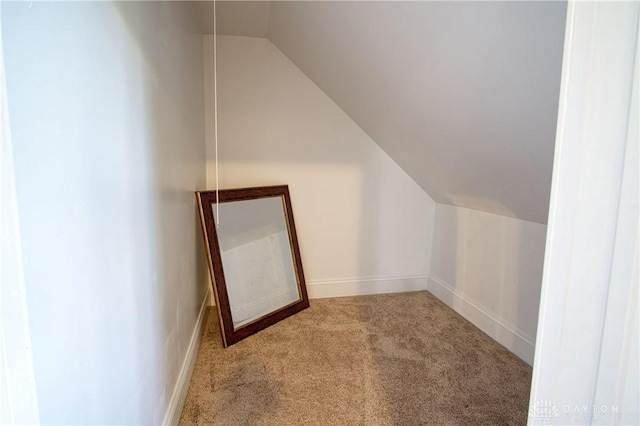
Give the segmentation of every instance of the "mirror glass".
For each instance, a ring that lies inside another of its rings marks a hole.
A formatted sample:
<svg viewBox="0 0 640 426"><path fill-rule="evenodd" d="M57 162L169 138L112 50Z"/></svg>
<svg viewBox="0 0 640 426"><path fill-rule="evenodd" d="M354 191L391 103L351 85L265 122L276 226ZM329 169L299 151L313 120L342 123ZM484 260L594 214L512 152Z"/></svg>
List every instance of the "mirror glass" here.
<svg viewBox="0 0 640 426"><path fill-rule="evenodd" d="M232 321L234 329L241 327L274 311L300 300L300 294L296 277L287 224L285 220L283 197L270 197L258 199L222 203L219 207L219 217L218 240L227 289ZM216 215L215 202L211 207Z"/></svg>
<svg viewBox="0 0 640 426"><path fill-rule="evenodd" d="M196 192L208 257L214 296L225 348L309 306L289 192L287 185L233 189ZM216 215L219 215L219 226L216 226Z"/></svg>

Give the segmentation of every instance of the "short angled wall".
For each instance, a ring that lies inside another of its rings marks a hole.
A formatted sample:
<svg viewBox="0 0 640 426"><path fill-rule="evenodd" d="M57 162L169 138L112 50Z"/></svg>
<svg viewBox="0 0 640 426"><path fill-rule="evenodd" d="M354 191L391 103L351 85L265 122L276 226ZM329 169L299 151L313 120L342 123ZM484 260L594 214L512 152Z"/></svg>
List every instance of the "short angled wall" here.
<svg viewBox="0 0 640 426"><path fill-rule="evenodd" d="M479 305L464 295L457 292L448 285L440 281L436 278L430 277L428 283L427 290L466 319L492 338L501 344L530 365L532 365L534 357L535 344L533 338L516 327L485 308Z"/></svg>
<svg viewBox="0 0 640 426"><path fill-rule="evenodd" d="M436 210L432 259L428 290L472 323L529 364L533 362L534 346L541 285L546 234L546 226L490 213L438 204Z"/></svg>

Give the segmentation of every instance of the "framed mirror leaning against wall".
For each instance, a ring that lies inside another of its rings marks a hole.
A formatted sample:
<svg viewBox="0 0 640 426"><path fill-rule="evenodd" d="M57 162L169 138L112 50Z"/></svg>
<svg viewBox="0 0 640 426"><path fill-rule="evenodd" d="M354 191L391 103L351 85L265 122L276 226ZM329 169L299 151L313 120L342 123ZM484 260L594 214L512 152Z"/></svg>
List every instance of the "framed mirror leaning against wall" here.
<svg viewBox="0 0 640 426"><path fill-rule="evenodd" d="M296 234L288 186L275 186L219 190L216 206L216 191L204 191L196 193L208 257L215 301L220 323L224 347L231 345L273 324L306 308L309 304ZM220 224L216 228L216 217Z"/></svg>

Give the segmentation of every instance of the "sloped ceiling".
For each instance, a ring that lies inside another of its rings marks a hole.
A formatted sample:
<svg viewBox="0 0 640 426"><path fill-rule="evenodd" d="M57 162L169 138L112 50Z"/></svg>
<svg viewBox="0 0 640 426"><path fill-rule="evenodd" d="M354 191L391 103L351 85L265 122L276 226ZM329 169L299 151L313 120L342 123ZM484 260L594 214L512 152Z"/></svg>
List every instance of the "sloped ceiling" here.
<svg viewBox="0 0 640 426"><path fill-rule="evenodd" d="M267 2L235 2L235 19L260 15L262 28L267 23L266 36L326 93L417 182L438 202L505 215L539 223L546 223L548 209L559 92L566 9L565 2L362 2L271 1ZM248 35L241 25L219 25L226 35ZM219 22L225 21L223 9L219 9ZM246 12L236 11L245 6Z"/></svg>
<svg viewBox="0 0 640 426"><path fill-rule="evenodd" d="M217 25L216 32L221 35L229 35L266 38L268 33L270 6L270 1L217 1L216 4ZM195 3L201 23L202 31L206 34L213 34L213 27L214 5L213 1L196 1Z"/></svg>

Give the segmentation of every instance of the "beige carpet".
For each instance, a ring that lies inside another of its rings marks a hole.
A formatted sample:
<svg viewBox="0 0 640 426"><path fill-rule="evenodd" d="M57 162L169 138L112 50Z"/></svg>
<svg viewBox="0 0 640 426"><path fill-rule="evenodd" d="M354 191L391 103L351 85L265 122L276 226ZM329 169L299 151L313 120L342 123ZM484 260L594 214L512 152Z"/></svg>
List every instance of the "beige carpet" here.
<svg viewBox="0 0 640 426"><path fill-rule="evenodd" d="M526 424L531 368L427 292L410 293L333 299L312 300L310 308L226 349L222 348L215 310L210 311L194 373L179 425L439 425L450 424L469 425Z"/></svg>

